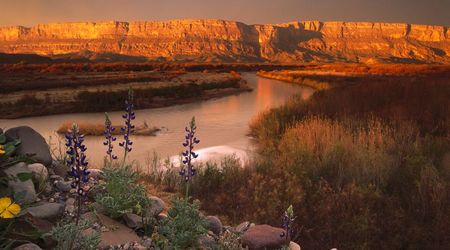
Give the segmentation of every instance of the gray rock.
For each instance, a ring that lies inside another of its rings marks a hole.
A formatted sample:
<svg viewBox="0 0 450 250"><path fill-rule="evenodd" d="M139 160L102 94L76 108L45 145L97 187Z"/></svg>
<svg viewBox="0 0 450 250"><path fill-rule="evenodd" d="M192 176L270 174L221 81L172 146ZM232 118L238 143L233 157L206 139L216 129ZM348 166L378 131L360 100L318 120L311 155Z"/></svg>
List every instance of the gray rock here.
<svg viewBox="0 0 450 250"><path fill-rule="evenodd" d="M151 204L149 208L147 210L147 215L150 216L156 216L160 214L166 207L166 205L164 201L159 198L155 196L150 196L149 198L151 202Z"/></svg>
<svg viewBox="0 0 450 250"><path fill-rule="evenodd" d="M125 222L128 227L134 229L138 229L143 227L142 219L141 216L136 215L136 214L131 213L127 213L123 215L123 218Z"/></svg>
<svg viewBox="0 0 450 250"><path fill-rule="evenodd" d="M57 218L62 215L62 214L64 210L64 205L59 203L43 203L43 204L36 206L27 208L26 211L32 215L34 217L42 219L52 220Z"/></svg>
<svg viewBox="0 0 450 250"><path fill-rule="evenodd" d="M18 247L14 248L14 250L42 250L39 246L33 243L29 243L22 245Z"/></svg>
<svg viewBox="0 0 450 250"><path fill-rule="evenodd" d="M35 163L27 166L29 170L33 173L34 178L38 181L45 180L48 178L49 174L47 169L43 164L39 163Z"/></svg>
<svg viewBox="0 0 450 250"><path fill-rule="evenodd" d="M75 204L76 200L74 198L70 198L66 200L65 205L65 211L71 214L75 212Z"/></svg>
<svg viewBox="0 0 450 250"><path fill-rule="evenodd" d="M244 234L241 238L242 245L249 248L250 250L277 249L281 248L285 243L285 238L280 236L285 233L284 229L278 228L273 227L268 225L256 225L249 228Z"/></svg>
<svg viewBox="0 0 450 250"><path fill-rule="evenodd" d="M299 246L297 243L291 241L289 245L289 249L292 250L301 250L300 244Z"/></svg>
<svg viewBox="0 0 450 250"><path fill-rule="evenodd" d="M52 158L50 152L49 147L44 138L37 132L33 129L27 126L20 126L22 127L17 127L9 129L5 132L6 136L11 139L18 139L22 142L17 149L16 154L22 155L33 154L32 159L39 163L41 163L49 167L52 163Z"/></svg>
<svg viewBox="0 0 450 250"><path fill-rule="evenodd" d="M219 235L221 234L223 230L223 226L222 223L218 217L214 216L207 216L206 219L208 223L208 229L212 231L215 235Z"/></svg>
<svg viewBox="0 0 450 250"><path fill-rule="evenodd" d="M72 182L70 181L58 181L56 184L57 189L61 191L62 192L69 192L72 188L71 186Z"/></svg>
<svg viewBox="0 0 450 250"><path fill-rule="evenodd" d="M37 197L34 185L31 179L27 180L23 182L16 178L15 180L9 180L8 185L16 196L19 195L22 202L27 204L35 201ZM26 163L21 162L8 168L4 170L5 174L9 176L16 177L20 173L24 173L33 174L27 167Z"/></svg>

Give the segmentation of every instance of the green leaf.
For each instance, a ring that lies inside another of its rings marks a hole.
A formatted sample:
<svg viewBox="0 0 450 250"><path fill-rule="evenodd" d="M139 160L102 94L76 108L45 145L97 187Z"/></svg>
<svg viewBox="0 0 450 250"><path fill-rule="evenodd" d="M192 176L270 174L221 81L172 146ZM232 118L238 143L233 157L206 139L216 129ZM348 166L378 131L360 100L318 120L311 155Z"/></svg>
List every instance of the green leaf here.
<svg viewBox="0 0 450 250"><path fill-rule="evenodd" d="M0 134L0 144L4 144L6 142L6 138L5 134L1 133L3 134Z"/></svg>
<svg viewBox="0 0 450 250"><path fill-rule="evenodd" d="M22 182L29 180L32 178L32 173L28 173L24 172L22 173L18 173L17 175L18 179Z"/></svg>

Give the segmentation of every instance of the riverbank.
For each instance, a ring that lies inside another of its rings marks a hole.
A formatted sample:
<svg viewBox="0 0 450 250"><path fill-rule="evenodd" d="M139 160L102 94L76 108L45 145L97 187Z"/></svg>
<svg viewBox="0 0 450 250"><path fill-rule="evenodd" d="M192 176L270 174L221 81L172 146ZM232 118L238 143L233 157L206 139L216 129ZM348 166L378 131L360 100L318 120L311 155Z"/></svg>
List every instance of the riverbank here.
<svg viewBox="0 0 450 250"><path fill-rule="evenodd" d="M16 91L17 88L10 88L9 92L0 94L0 110L4 119L12 119L24 117L69 113L101 112L122 110L128 88L132 87L136 92L136 109L157 108L206 100L246 92L252 90L238 73L179 72L145 72L121 73L117 72L113 74L109 73L85 74L77 77L54 75L45 77L49 81L41 91L34 88L41 85L42 80L29 83L35 87L27 86L24 90ZM63 82L70 78L70 83L63 86L58 81ZM105 84L108 80L111 84ZM56 88L53 86L62 86Z"/></svg>
<svg viewBox="0 0 450 250"><path fill-rule="evenodd" d="M393 78L397 78L401 82L407 81L412 78L418 77L430 79L435 77L439 78L448 76L450 71L450 66L446 65L417 65L395 64L376 64L372 65L354 64L323 64L321 65L305 65L296 69L285 69L269 71L260 70L257 74L258 76L270 79L293 83L305 86L311 87L317 90L324 90L336 87L340 87L361 82L371 82L380 81L384 79L392 80Z"/></svg>

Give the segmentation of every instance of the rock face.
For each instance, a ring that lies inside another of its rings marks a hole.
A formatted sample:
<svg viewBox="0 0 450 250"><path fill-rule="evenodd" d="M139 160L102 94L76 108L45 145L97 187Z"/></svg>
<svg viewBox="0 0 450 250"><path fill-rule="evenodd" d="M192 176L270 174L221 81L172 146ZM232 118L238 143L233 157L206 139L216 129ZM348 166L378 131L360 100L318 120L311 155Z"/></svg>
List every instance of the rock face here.
<svg viewBox="0 0 450 250"><path fill-rule="evenodd" d="M192 58L197 60L236 61L306 62L330 62L335 61L358 62L393 61L450 62L450 33L448 27L420 25L387 23L306 21L269 25L247 25L238 21L206 20L182 20L147 22L115 22L59 23L40 25L30 28L20 26L0 28L0 53L29 53L43 55L70 54L82 54L88 51L99 54L108 53L131 56L144 56L152 59L163 57L169 60Z"/></svg>

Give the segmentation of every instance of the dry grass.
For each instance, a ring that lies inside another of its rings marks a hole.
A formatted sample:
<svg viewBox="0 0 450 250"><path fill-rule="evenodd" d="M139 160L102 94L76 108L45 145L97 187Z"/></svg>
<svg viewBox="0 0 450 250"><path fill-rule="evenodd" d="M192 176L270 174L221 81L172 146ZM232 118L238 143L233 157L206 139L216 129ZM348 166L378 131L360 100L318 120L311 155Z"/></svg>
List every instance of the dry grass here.
<svg viewBox="0 0 450 250"><path fill-rule="evenodd" d="M81 134L88 136L104 136L105 126L104 124L83 123L78 123L79 128ZM145 123L143 125L137 126L135 132L132 134L140 136L155 136L160 129L156 127L151 127ZM69 122L65 122L58 128L57 133L61 134L65 134L71 128L73 123ZM123 126L117 125L113 125L114 129L113 134L116 135L122 135L121 128Z"/></svg>

